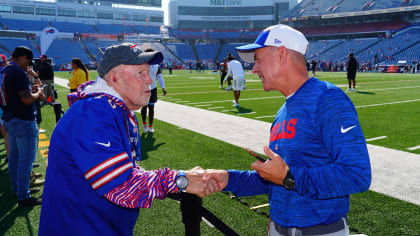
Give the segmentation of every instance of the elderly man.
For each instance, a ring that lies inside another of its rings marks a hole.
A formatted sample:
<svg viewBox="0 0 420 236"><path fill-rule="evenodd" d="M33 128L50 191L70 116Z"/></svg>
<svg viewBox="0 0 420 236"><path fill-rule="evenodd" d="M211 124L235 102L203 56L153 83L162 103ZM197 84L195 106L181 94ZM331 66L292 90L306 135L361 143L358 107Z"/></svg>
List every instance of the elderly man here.
<svg viewBox="0 0 420 236"><path fill-rule="evenodd" d="M251 166L255 171L237 171L209 170L204 179L216 178L218 182L220 190L232 191L236 196L245 196L269 193L269 198L271 221L269 225L269 235L349 235L347 216L349 208L349 198L350 194L366 191L371 184L371 174L370 163L364 136L353 104L344 92L332 84L308 77L304 55L308 46L308 42L303 34L290 27L283 25L275 25L264 30L254 43L237 48L239 54L243 60L249 63L254 62L253 72L261 78L265 91L276 90L284 94L286 101L278 112L271 127L269 146L264 147L264 151L270 159L264 162L258 161Z"/></svg>
<svg viewBox="0 0 420 236"><path fill-rule="evenodd" d="M146 171L135 165L135 157L141 155L138 122L133 110L137 110L146 105L150 96L150 85L152 81L149 75L149 64L159 64L164 56L159 52L145 52L134 44L124 43L107 48L98 69L99 76L96 81L87 82L78 87L78 99L60 120L52 134L48 162L39 229L39 235L131 235L139 213L139 208L150 208L155 197L163 200L168 193L183 190L203 196L213 189L206 182L202 183L202 173L195 171L177 171L166 168L153 171ZM214 182L213 190L218 185Z"/></svg>

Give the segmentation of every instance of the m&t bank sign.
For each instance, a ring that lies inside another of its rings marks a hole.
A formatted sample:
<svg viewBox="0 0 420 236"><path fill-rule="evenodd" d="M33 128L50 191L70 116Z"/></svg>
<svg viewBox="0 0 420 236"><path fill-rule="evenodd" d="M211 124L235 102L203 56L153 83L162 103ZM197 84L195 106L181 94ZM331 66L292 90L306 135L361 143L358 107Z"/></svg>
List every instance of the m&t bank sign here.
<svg viewBox="0 0 420 236"><path fill-rule="evenodd" d="M242 5L242 1L240 0L210 0L210 5L213 6L237 6Z"/></svg>

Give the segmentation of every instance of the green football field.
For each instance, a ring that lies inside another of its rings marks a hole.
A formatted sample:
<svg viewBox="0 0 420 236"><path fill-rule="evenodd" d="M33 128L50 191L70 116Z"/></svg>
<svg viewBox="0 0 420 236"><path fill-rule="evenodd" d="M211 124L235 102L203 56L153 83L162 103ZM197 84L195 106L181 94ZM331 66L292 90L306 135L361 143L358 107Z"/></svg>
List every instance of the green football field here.
<svg viewBox="0 0 420 236"><path fill-rule="evenodd" d="M409 74L392 74L358 73L357 79L358 83L357 92L348 93L356 106L366 139L387 136L367 143L419 154L420 149L408 150L420 145L420 125L417 120L420 115L420 76ZM188 169L198 165L204 168L231 169L249 169L253 159L240 148L200 134L160 121L155 121L155 134L142 134L142 166L147 169L167 167L174 169ZM275 114L286 99L277 91L264 92L260 81L255 75L247 74L246 89L242 94L240 101L241 109L232 108L233 92L220 89L220 75L209 72L200 73L185 71L175 71L171 77L165 70L164 75L168 96L158 96L162 100L268 122L272 122ZM368 235L420 235L420 206L395 199L372 191L351 195L350 211L348 215L351 233L362 233ZM217 193L203 199L203 204L240 235L266 235L269 207L259 208L257 212L248 208L267 203L267 195L234 199L223 193ZM1 152L0 161L0 235L37 235L40 212L40 207L25 209L17 208L16 199L11 192L7 166L4 162L5 152ZM171 199L155 200L151 209L141 209L138 221L134 230L134 235L185 235L178 203ZM45 137L41 137L37 161L42 166L34 171L45 173L47 144L55 124L55 116L51 107L45 105L42 109L43 121L40 127L46 130ZM345 89L347 81L344 73L317 73L318 78L331 82ZM201 227L202 235L222 235L203 221ZM67 88L56 86L59 97L58 101L67 109L65 96L68 92ZM68 78L68 73L56 73L57 77ZM91 79L96 76L96 72L90 72ZM34 195L41 198L42 192Z"/></svg>
<svg viewBox="0 0 420 236"><path fill-rule="evenodd" d="M384 137L367 143L420 154L420 148L413 150L409 149L420 145L420 124L418 120L420 116L420 74L396 74L358 73L357 78L357 92L351 92L347 93L356 107L366 139ZM286 99L277 91L266 92L262 90L262 84L257 75L252 75L250 71L246 76L246 90L242 92L240 100L240 109L232 108L233 92L219 89L220 81L220 75L207 72L200 74L195 72L181 71L175 71L172 76L165 74L165 83L169 94L165 97L159 97L159 99L172 102L249 118L268 122L272 122L277 111ZM346 90L348 85L345 73L316 73L317 78L328 81Z"/></svg>

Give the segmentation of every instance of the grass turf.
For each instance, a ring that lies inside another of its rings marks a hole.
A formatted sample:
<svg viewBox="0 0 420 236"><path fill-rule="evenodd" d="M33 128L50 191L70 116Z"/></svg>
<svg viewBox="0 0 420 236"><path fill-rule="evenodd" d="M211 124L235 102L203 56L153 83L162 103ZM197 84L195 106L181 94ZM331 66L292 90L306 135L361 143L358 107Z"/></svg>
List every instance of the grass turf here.
<svg viewBox="0 0 420 236"><path fill-rule="evenodd" d="M254 160L241 148L156 120L155 125L156 132L152 135L142 135L142 166L149 170L167 166L174 169L188 169L198 165L204 168L233 169L247 169ZM420 206L398 200L372 191L352 195L349 216L349 221L352 233L360 232L369 235L420 235L420 223L417 218L420 213ZM388 106L365 107L357 109L366 138L387 135L388 139L375 141L374 144L404 150L409 145L415 146L415 139L419 140L415 119L419 111L415 102ZM190 77L214 77L219 76L176 71L173 77L166 76L165 80L169 94L166 100L181 103L212 102L212 107L224 106L213 110L220 111L230 109L232 94L218 89L219 78L206 80L199 78L194 80ZM268 208L261 208L258 213L248 209L248 206L222 193L217 193L205 198L202 204L241 235L265 235L266 231ZM16 199L11 192L7 169L2 159L0 163L0 202L0 235L37 235L40 210L40 206L30 209L17 209ZM183 235L184 231L178 203L170 199L155 201L151 209L141 209L139 218L134 231L134 235ZM419 78L403 75L359 74L360 90L375 93L349 93L356 106L374 103L372 96L383 96L380 101L390 96L395 99L416 99L415 94L405 91L386 95L378 91L393 91L389 88L419 86ZM257 115L251 114L246 117L271 122L272 118L255 118L264 115L273 115L284 101L280 94L273 92L262 92L260 82L251 82L253 77L251 75L242 98L276 97L268 99L245 100L242 104L246 105L245 109L256 111ZM43 121L41 128L46 129L46 136L50 138L55 122L55 117L51 107L42 107ZM267 203L267 195L241 198L241 200L251 206ZM339 84L346 81L341 73L322 73L319 77ZM215 229L208 226L203 222L201 226L202 235L221 235ZM66 111L66 96L68 89L57 86L60 101ZM45 158L38 152L37 161L42 166L34 171L45 173ZM184 94L192 92L205 92L200 94ZM188 104L194 106L206 104L206 103ZM389 89L387 90L372 90L373 89ZM233 114L236 112L224 111ZM43 196L39 193L34 196ZM393 143L386 140L392 139ZM185 93L177 95L173 93ZM223 101L217 103L211 101Z"/></svg>

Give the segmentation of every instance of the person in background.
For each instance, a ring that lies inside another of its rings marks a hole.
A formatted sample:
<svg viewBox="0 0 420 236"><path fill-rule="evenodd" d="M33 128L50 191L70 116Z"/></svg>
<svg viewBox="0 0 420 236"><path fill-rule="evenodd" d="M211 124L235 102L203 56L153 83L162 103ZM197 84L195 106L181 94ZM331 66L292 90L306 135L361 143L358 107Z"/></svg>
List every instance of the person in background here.
<svg viewBox="0 0 420 236"><path fill-rule="evenodd" d="M232 88L234 96L233 105L234 107L239 108L239 100L241 91L244 89L245 83L245 75L244 70L241 63L237 60L235 60L235 58L230 52L226 60L227 64L227 73L226 73L224 81L228 80L230 76L234 79L233 80Z"/></svg>
<svg viewBox="0 0 420 236"><path fill-rule="evenodd" d="M169 59L168 66L169 74L172 75L173 64L171 59L170 61Z"/></svg>
<svg viewBox="0 0 420 236"><path fill-rule="evenodd" d="M4 125L4 122L2 118L3 112L2 108L0 108L0 132L4 140L4 144L6 151L6 157L5 161L6 163L8 162L9 154L9 140L7 131ZM0 72L6 65L7 67L8 63L6 56L4 54L0 54Z"/></svg>
<svg viewBox="0 0 420 236"><path fill-rule="evenodd" d="M157 101L157 79L162 89L163 97L167 94L165 87L164 81L163 77L162 72L158 64L151 64L149 67L149 75L153 81L151 85L150 84L151 94L148 104L141 109L141 113L143 124L143 129L145 132L149 132L153 133L154 131L153 125L154 115L154 108L155 104ZM147 116L147 111L149 111L149 125L147 126L146 118ZM149 48L144 51L147 52L154 52L154 49Z"/></svg>
<svg viewBox="0 0 420 236"><path fill-rule="evenodd" d="M73 70L73 72L69 80L70 93L71 92L76 92L78 86L85 82L89 81L89 73L87 68L82 62L80 58L74 58L72 61L71 65Z"/></svg>
<svg viewBox="0 0 420 236"><path fill-rule="evenodd" d="M223 89L224 77L226 76L227 72L227 64L226 59L223 59L223 61L220 65L220 71L221 75L220 82L220 86L219 88Z"/></svg>
<svg viewBox="0 0 420 236"><path fill-rule="evenodd" d="M317 63L314 58L311 63L312 75L313 76L315 76L316 69Z"/></svg>
<svg viewBox="0 0 420 236"><path fill-rule="evenodd" d="M52 103L56 102L55 101L55 97L53 89L54 83L54 71L52 65L48 62L48 58L45 54L40 56L41 62L41 64L38 69L37 73L42 83L48 85L44 90L47 99L50 98Z"/></svg>
<svg viewBox="0 0 420 236"><path fill-rule="evenodd" d="M349 87L347 91L355 91L356 81L356 75L358 67L358 65L357 61L354 57L353 53L350 53L348 56L349 59L347 67L347 75L348 83ZM353 84L353 89L352 87Z"/></svg>
<svg viewBox="0 0 420 236"><path fill-rule="evenodd" d="M5 126L9 135L10 150L9 163L9 171L12 187L12 191L17 195L18 207L31 207L42 203L41 199L32 197L30 188L30 177L34 161L36 157L38 134L38 130L36 122L36 108L34 103L45 98L41 82L37 80L35 85L32 85L27 73L28 67L33 58L33 53L28 47L19 46L13 50L10 64L0 71L1 84L3 89L1 95L2 106L4 109L3 117L5 122Z"/></svg>

